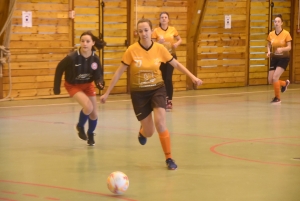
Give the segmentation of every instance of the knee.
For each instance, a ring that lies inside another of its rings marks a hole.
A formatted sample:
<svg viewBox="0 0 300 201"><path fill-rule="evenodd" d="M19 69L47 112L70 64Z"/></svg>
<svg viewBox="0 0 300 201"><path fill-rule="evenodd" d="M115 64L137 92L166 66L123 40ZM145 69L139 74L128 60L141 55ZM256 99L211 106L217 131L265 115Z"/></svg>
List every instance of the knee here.
<svg viewBox="0 0 300 201"><path fill-rule="evenodd" d="M158 133L164 132L167 128L166 129L166 125L159 122L159 123L156 124L156 129Z"/></svg>
<svg viewBox="0 0 300 201"><path fill-rule="evenodd" d="M269 78L268 81L269 84L273 84L273 81L271 80L274 80Z"/></svg>
<svg viewBox="0 0 300 201"><path fill-rule="evenodd" d="M276 76L275 75L272 79L272 83L274 83L278 81L280 79Z"/></svg>
<svg viewBox="0 0 300 201"><path fill-rule="evenodd" d="M146 137L152 137L152 136L154 133L154 129L143 129L143 136Z"/></svg>
<svg viewBox="0 0 300 201"><path fill-rule="evenodd" d="M83 108L84 113L87 114L91 115L93 111L93 105L91 103L89 104L90 103L86 104Z"/></svg>
<svg viewBox="0 0 300 201"><path fill-rule="evenodd" d="M98 117L97 112L93 110L90 114L89 117L91 120L95 120L99 118Z"/></svg>

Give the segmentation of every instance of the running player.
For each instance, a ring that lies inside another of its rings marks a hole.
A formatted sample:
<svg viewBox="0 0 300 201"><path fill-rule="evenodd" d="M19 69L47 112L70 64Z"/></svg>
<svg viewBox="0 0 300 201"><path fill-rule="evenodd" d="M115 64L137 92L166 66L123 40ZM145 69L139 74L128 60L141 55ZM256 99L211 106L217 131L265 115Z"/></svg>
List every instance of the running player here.
<svg viewBox="0 0 300 201"><path fill-rule="evenodd" d="M65 73L65 80L64 85L70 96L74 98L82 107L82 109L79 115L79 121L76 127L78 132L78 136L83 140L87 140L87 144L91 146L95 145L94 136L94 131L96 127L98 118L97 111L97 107L96 94L94 86L92 82L94 82L98 89L102 90L104 86L103 73L103 68L100 63L99 57L95 53L95 47L98 49L104 48L105 42L101 40L95 36L89 31L83 33L80 37L80 49L70 54L63 59L58 65L56 69L54 83L54 94L60 94L60 90L61 80L63 73ZM87 121L89 122L87 134L85 133L84 126Z"/></svg>
<svg viewBox="0 0 300 201"><path fill-rule="evenodd" d="M159 27L154 29L154 30L152 34L152 39L157 42L163 44L172 55L176 60L177 58L175 49L181 44L182 40L177 31L173 26L169 26L169 14L166 12L162 12L160 15L160 20ZM168 63L161 63L160 69L162 73L162 75L165 85L167 94L167 98L166 107L167 111L172 109L173 107L172 99L173 97L173 86L172 77L174 69L174 68L171 64L167 62Z"/></svg>
<svg viewBox="0 0 300 201"><path fill-rule="evenodd" d="M267 40L268 41L267 46L267 57L271 57L270 64L268 79L269 83L273 84L275 96L271 102L272 104L276 104L281 103L280 96L280 89L282 93L286 91L288 86L291 82L289 80L283 81L279 79L282 74L286 69L290 60L290 56L289 52L291 49L291 43L292 39L289 32L282 28L283 22L282 16L280 14L275 17L274 22L275 30L269 33Z"/></svg>
<svg viewBox="0 0 300 201"><path fill-rule="evenodd" d="M123 55L122 62L112 78L111 83L106 92L100 97L100 100L103 104L118 80L125 70L129 67L130 75L130 90L133 107L137 118L141 125L138 137L139 143L144 146L147 142L147 138L152 136L156 129L159 134L159 138L164 152L168 169L175 170L177 166L174 161L171 154L171 148L169 131L166 126L166 92L160 70L159 70L161 62L169 63L184 74L188 75L193 82L198 86L202 84L202 80L196 77L174 58L167 50L164 46L151 40L152 28L152 24L150 20L146 19L142 19L138 21L137 25L139 37L139 41L130 46ZM152 115L152 110L154 115L154 121Z"/></svg>

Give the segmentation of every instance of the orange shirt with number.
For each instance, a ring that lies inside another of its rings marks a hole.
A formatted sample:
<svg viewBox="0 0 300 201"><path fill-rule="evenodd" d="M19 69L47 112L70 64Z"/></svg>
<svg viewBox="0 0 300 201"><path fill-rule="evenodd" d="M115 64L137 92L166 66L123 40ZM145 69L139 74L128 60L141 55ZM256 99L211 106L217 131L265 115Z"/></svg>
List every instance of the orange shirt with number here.
<svg viewBox="0 0 300 201"><path fill-rule="evenodd" d="M267 39L271 44L272 47L271 52L271 57L281 57L283 58L290 57L289 52L290 51L284 51L281 53L280 54L276 53L277 48L287 47L287 42L293 41L292 40L292 39L289 32L283 29L279 34L276 34L275 30L270 32Z"/></svg>
<svg viewBox="0 0 300 201"><path fill-rule="evenodd" d="M165 63L171 61L173 57L166 49L163 45L155 42L151 45L149 49L145 49L138 41L132 45L128 47L128 48L124 54L122 59L122 63L130 67L129 69L130 73L130 87L131 91L146 91L156 89L163 86L164 84L161 73L160 69L159 69L162 62Z"/></svg>

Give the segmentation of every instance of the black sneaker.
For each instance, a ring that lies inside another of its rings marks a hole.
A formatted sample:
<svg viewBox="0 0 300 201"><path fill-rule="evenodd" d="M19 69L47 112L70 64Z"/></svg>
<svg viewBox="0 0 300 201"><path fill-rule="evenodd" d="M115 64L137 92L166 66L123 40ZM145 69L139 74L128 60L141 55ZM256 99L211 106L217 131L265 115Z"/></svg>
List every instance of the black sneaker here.
<svg viewBox="0 0 300 201"><path fill-rule="evenodd" d="M281 100L276 97L275 96L271 102L271 104L280 104L281 102Z"/></svg>
<svg viewBox="0 0 300 201"><path fill-rule="evenodd" d="M139 142L141 145L145 145L147 141L147 138L145 137L139 132L138 138ZM141 125L140 129L140 131L142 127Z"/></svg>
<svg viewBox="0 0 300 201"><path fill-rule="evenodd" d="M84 127L81 127L77 125L76 128L77 129L79 138L86 141L87 139L87 137L84 130Z"/></svg>
<svg viewBox="0 0 300 201"><path fill-rule="evenodd" d="M281 92L284 93L287 89L287 88L290 83L290 81L288 80L284 81L286 82L286 86L282 86L281 88Z"/></svg>
<svg viewBox="0 0 300 201"><path fill-rule="evenodd" d="M87 142L88 146L94 146L95 144L94 137L94 133L90 134L88 134L88 141Z"/></svg>
<svg viewBox="0 0 300 201"><path fill-rule="evenodd" d="M166 161L167 166L169 170L176 170L177 169L177 165L176 165L174 160L170 158L169 157Z"/></svg>

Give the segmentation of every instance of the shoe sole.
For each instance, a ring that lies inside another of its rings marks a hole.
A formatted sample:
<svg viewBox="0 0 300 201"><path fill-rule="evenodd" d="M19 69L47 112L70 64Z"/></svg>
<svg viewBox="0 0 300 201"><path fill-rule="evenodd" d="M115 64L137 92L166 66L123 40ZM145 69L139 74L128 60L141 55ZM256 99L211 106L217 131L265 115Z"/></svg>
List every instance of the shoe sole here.
<svg viewBox="0 0 300 201"><path fill-rule="evenodd" d="M177 168L168 168L168 170L177 170Z"/></svg>
<svg viewBox="0 0 300 201"><path fill-rule="evenodd" d="M280 102L271 102L272 105L276 105L281 104L281 100Z"/></svg>
<svg viewBox="0 0 300 201"><path fill-rule="evenodd" d="M283 92L287 91L287 87L288 87L290 83L289 79L287 83L286 82L285 90L281 93L285 93Z"/></svg>

